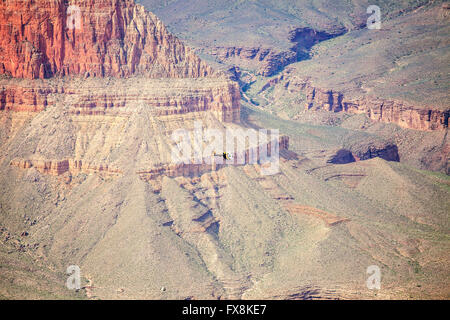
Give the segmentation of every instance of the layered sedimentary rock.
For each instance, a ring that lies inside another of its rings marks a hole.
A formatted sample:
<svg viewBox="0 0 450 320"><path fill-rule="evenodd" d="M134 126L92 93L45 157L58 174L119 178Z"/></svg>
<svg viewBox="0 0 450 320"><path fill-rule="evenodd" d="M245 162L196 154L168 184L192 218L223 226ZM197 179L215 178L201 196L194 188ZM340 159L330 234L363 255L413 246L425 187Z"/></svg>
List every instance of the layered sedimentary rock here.
<svg viewBox="0 0 450 320"><path fill-rule="evenodd" d="M53 175L61 175L67 172L74 174L81 172L96 172L117 173L121 173L120 169L108 167L108 164L99 164L85 163L81 160L69 159L61 160L55 159L51 160L35 159L22 159L18 158L14 159L10 162L10 165L23 169L35 168L37 170L42 173Z"/></svg>
<svg viewBox="0 0 450 320"><path fill-rule="evenodd" d="M200 77L210 75L213 71L174 36L170 34L158 18L131 0L118 1L114 0L92 1L84 1L42 0L38 1L18 0L8 0L0 2L0 74L9 74L14 77L20 77L34 79L51 77L55 75L78 75L126 77L135 74L144 74L149 77Z"/></svg>
<svg viewBox="0 0 450 320"><path fill-rule="evenodd" d="M97 114L105 114L122 112L127 112L127 106L142 104L151 109L154 116L164 116L209 111L215 114L219 120L226 122L239 122L240 96L238 85L229 81L218 79L191 79L187 80L177 79L172 79L168 81L147 79L134 79L123 81L111 81L106 87L102 83L94 82L90 85L81 87L73 86L66 88L65 95L74 96L71 113L88 115ZM110 91L111 86L117 89Z"/></svg>
<svg viewBox="0 0 450 320"><path fill-rule="evenodd" d="M34 168L43 173L55 175L97 172L109 174L120 174L126 172L136 174L146 181L162 176L194 176L229 165L240 165L252 163L264 163L260 157L262 148L267 148L267 156L271 155L273 139L260 140L257 145L239 147L231 153L233 159L244 159L244 163L230 162L223 164L215 161L213 154L207 154L200 163L178 163L170 156L175 144L172 135L175 130L181 129L191 134L199 122L202 127L218 130L226 134L227 130L238 130L238 135L243 128L238 125L240 121L240 94L237 84L229 80L217 78L177 79L154 79L138 77L128 79L74 78L68 81L62 79L40 82L48 85L50 101L40 115L40 125L29 127L25 133L27 143L32 143L30 150L11 150L12 158L9 165L24 169ZM19 83L24 87L39 80L16 80L10 79L3 82L6 88L14 87ZM280 151L287 150L289 143L288 137L280 136L278 143ZM59 159L52 150L63 150ZM254 162L250 160L250 154L257 156ZM70 128L61 129L60 126L70 124ZM50 128L44 133L39 126ZM36 154L36 150L39 150L45 154Z"/></svg>
<svg viewBox="0 0 450 320"><path fill-rule="evenodd" d="M145 78L133 78L124 80L114 79L73 79L69 81L54 79L50 82L46 81L38 82L33 81L8 79L0 81L0 110L4 110L38 112L55 103L58 99L69 98L70 104L70 113L92 115L127 113L128 107L137 104L143 104L152 109L152 113L156 116L211 111L223 122L239 122L240 114L240 94L238 84L224 79L214 78L180 79L160 80Z"/></svg>
<svg viewBox="0 0 450 320"><path fill-rule="evenodd" d="M370 119L381 122L390 123L394 123L402 127L420 130L441 130L448 127L448 121L450 114L450 110L440 110L432 108L424 108L412 106L400 101L388 100L370 97L359 100L344 101L342 104L343 111L351 113L365 113Z"/></svg>
<svg viewBox="0 0 450 320"><path fill-rule="evenodd" d="M47 105L52 104L52 99L48 96L57 92L57 89L48 85L44 84L29 83L24 86L23 82L10 83L3 81L0 85L0 110L23 111L27 111L36 112L44 110Z"/></svg>
<svg viewBox="0 0 450 320"><path fill-rule="evenodd" d="M355 113L364 113L371 119L376 121L388 123L394 123L402 127L419 130L441 130L448 127L448 121L450 114L450 109L440 109L429 107L421 107L409 105L404 102L385 99L369 96L357 99L352 98L347 99L343 93L317 87L312 84L309 79L301 79L294 76L290 76L289 71L271 80L262 87L262 91L281 82L290 93L296 93L304 95L306 99L305 104L305 109L322 109L327 111Z"/></svg>

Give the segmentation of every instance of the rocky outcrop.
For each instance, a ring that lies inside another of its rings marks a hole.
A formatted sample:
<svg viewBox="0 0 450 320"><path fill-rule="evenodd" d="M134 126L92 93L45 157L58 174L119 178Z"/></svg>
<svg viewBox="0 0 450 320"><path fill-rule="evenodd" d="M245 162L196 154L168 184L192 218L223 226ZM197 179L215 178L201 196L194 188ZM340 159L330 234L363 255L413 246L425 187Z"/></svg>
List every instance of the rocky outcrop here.
<svg viewBox="0 0 450 320"><path fill-rule="evenodd" d="M398 152L398 148L395 144L389 143L378 143L372 142L374 143L358 143L347 147L351 151L353 155L356 160L366 160L378 157L383 159L387 161L393 161L400 162L400 157Z"/></svg>
<svg viewBox="0 0 450 320"><path fill-rule="evenodd" d="M270 76L274 74L285 66L297 61L297 56L296 52L288 50L284 51L278 51L272 48L252 47L216 47L209 50L205 50L206 53L215 57L220 61L224 62L233 63L243 66L247 66L255 70L257 74L264 76Z"/></svg>
<svg viewBox="0 0 450 320"><path fill-rule="evenodd" d="M350 113L365 113L370 119L381 122L390 123L394 123L402 127L419 130L441 130L448 127L448 121L450 114L450 110L440 110L432 108L424 108L408 105L400 101L385 100L367 97L366 99L349 102L344 102L343 107L345 108L342 110Z"/></svg>
<svg viewBox="0 0 450 320"><path fill-rule="evenodd" d="M37 112L44 110L47 105L52 104L51 94L57 92L57 89L47 85L31 84L24 86L19 85L21 84L5 84L0 86L0 110L22 111Z"/></svg>
<svg viewBox="0 0 450 320"><path fill-rule="evenodd" d="M130 0L116 1L118 0L89 1L73 0L69 1L53 0L30 1L24 0L7 0L0 2L0 74L8 74L12 76L34 79L48 78L57 75L73 75L125 77L135 74L144 74L148 77L171 77L175 78L208 76L213 73L210 67L201 61L190 49L185 47L176 37L170 34L160 20L154 15Z"/></svg>
<svg viewBox="0 0 450 320"><path fill-rule="evenodd" d="M68 172L72 174L76 174L82 172L86 173L91 172L120 173L122 172L116 168L111 168L106 164L98 164L86 163L81 160L69 159L62 160L58 160L26 159L22 159L13 159L10 163L10 165L23 169L35 168L37 170L42 173L47 174L58 176Z"/></svg>
<svg viewBox="0 0 450 320"><path fill-rule="evenodd" d="M285 205L286 210L290 212L292 215L301 214L312 216L318 218L322 220L329 226L333 226L344 222L348 222L350 220L336 215L316 208L292 203L290 203Z"/></svg>
<svg viewBox="0 0 450 320"><path fill-rule="evenodd" d="M299 61L304 59L309 58L309 50L316 44L323 41L339 36L343 34L347 31L345 28L337 28L331 33L316 30L311 28L305 27L301 27L299 28L295 28L290 31L288 37L289 41L294 44L291 50L296 52L297 60Z"/></svg>
<svg viewBox="0 0 450 320"><path fill-rule="evenodd" d="M368 142L362 141L354 142L350 144L345 144L344 148L336 149L338 150L322 151L319 155L328 164L345 164L379 157L387 161L391 161L400 162L400 157L398 152L398 148L395 144L382 140L380 141L372 141Z"/></svg>
<svg viewBox="0 0 450 320"><path fill-rule="evenodd" d="M448 121L450 114L450 109L444 110L431 107L419 107L410 105L404 102L368 96L358 99L346 98L343 93L317 87L313 85L309 79L300 79L294 76L290 76L289 71L269 81L262 89L263 91L276 84L281 82L290 93L302 93L306 98L305 105L305 109L320 109L335 112L362 113L371 119L378 122L393 123L405 128L428 131L435 130L442 130L448 127Z"/></svg>

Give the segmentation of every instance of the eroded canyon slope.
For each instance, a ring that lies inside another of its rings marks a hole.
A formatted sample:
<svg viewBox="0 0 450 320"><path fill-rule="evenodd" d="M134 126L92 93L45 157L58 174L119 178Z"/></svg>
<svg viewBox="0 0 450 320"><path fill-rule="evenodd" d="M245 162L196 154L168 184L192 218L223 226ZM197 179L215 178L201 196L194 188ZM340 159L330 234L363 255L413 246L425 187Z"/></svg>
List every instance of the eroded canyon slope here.
<svg viewBox="0 0 450 320"><path fill-rule="evenodd" d="M132 1L34 1L8 0L0 5L1 50L0 55L0 229L0 298L175 299L307 299L448 298L449 177L444 174L431 172L401 162L406 150L391 137L392 123L372 122L363 115L346 117L323 115L328 124L321 123L320 108L311 108L313 120L286 120L256 101L264 96L257 87L272 80L272 76L245 71L258 81L245 91L245 76L236 79L217 63L206 63L170 33L157 17ZM173 161L173 133L180 129L190 132L199 128L241 133L245 130L278 129L281 135L233 149L231 162L217 165L208 152L203 153L199 163L180 164ZM250 153L279 144L279 170L270 175L264 175L264 163L248 164ZM362 25L358 16L340 22L324 17L323 39ZM82 277L82 289L76 293L65 288L67 266L79 265ZM382 273L382 289L374 292L366 287L367 266L378 265ZM80 28L67 28L67 8L78 5L81 15ZM416 130L416 140L436 141L432 134L444 134L446 128L433 128L432 132ZM313 48L314 42L296 48L301 56ZM398 135L411 139L408 129L396 129ZM304 15L318 17L314 9L302 11ZM184 8L197 10L197 0ZM282 84L283 79L273 81L273 86ZM239 155L246 161L238 166Z"/></svg>

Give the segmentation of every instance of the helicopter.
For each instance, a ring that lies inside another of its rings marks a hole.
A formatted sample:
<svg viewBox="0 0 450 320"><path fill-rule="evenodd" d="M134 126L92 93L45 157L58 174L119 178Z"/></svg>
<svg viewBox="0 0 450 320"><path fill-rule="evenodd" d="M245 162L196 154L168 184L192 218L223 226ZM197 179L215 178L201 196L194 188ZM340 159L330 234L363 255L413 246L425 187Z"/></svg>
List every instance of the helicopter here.
<svg viewBox="0 0 450 320"><path fill-rule="evenodd" d="M214 151L213 154L214 157L223 157L224 160L231 160L231 158L232 158L230 154L226 152L220 153L216 153L216 151Z"/></svg>

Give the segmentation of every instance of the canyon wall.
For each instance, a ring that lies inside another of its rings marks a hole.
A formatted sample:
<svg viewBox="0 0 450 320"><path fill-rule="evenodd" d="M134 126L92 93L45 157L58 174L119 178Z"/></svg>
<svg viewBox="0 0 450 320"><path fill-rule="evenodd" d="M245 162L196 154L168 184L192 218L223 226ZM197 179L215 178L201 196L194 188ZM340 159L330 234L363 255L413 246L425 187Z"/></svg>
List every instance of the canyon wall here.
<svg viewBox="0 0 450 320"><path fill-rule="evenodd" d="M357 99L345 97L343 93L317 87L311 83L309 79L301 79L297 77L289 75L289 70L281 75L269 81L262 87L261 92L279 83L280 83L291 93L304 95L306 100L305 105L305 109L322 109L328 111L338 112L359 113L365 114L371 119L378 122L393 123L405 128L428 131L435 130L442 130L448 127L448 121L450 114L450 109L444 110L428 107L420 107L409 105L404 102L368 96Z"/></svg>
<svg viewBox="0 0 450 320"><path fill-rule="evenodd" d="M225 122L240 122L240 94L238 85L231 81L212 79L205 80L195 79L185 80L156 81L142 79L139 86L133 86L133 81L124 80L110 84L117 89L112 91L106 86L92 84L94 89L90 85L82 88L72 86L64 91L66 95L73 95L74 99L71 110L72 113L85 115L100 114L114 114L126 112L128 106L143 104L152 110L152 114L156 117L209 111L215 114L218 120Z"/></svg>
<svg viewBox="0 0 450 320"><path fill-rule="evenodd" d="M58 100L65 99L70 102L70 113L84 115L125 114L130 112L129 107L142 104L151 109L154 116L159 116L209 111L214 113L221 122L240 122L240 93L238 85L234 82L224 79L203 78L191 79L172 79L168 80L144 78L107 80L99 79L74 79L68 81L53 79L51 83L44 81L38 83L34 80L20 80L16 79L0 80L0 110L39 112L52 105ZM114 90L109 89L114 86Z"/></svg>
<svg viewBox="0 0 450 320"><path fill-rule="evenodd" d="M57 0L42 0L38 1L20 0L8 0L0 2L0 73L22 78L41 79L59 75L109 76L124 77L134 74L144 74L148 77L171 77L175 78L208 76L214 72L188 48L183 45L179 39L169 33L166 28L158 18L131 0L114 0L90 1L74 0L69 1Z"/></svg>

